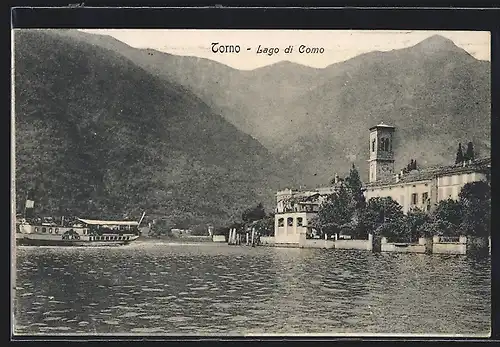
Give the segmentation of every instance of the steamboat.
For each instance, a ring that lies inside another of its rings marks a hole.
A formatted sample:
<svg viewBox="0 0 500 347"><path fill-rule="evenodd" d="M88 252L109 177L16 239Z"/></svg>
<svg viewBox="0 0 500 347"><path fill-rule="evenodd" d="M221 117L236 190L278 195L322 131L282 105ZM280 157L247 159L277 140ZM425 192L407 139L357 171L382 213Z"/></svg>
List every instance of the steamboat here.
<svg viewBox="0 0 500 347"><path fill-rule="evenodd" d="M140 235L140 225L144 217L145 213L143 213L139 221L125 221L127 220L115 221L97 220L78 218L64 221L62 217L60 223L56 223L53 218L34 218L30 219L22 218L16 224L16 244L20 245L41 246L109 246L126 245L138 239Z"/></svg>

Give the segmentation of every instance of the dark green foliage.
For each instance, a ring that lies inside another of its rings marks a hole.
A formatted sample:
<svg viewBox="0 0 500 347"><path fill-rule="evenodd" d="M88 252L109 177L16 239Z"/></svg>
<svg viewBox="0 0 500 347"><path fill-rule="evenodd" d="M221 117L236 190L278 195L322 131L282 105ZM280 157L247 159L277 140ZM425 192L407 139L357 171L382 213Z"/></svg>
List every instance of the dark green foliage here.
<svg viewBox="0 0 500 347"><path fill-rule="evenodd" d="M362 215L361 222L365 229L369 232L376 233L386 231L388 227L384 226L382 229L378 229L381 225L389 223L393 226L400 225L403 220L403 216L402 207L396 201L389 197L376 197L370 199ZM379 235L386 236L381 234Z"/></svg>
<svg viewBox="0 0 500 347"><path fill-rule="evenodd" d="M460 232L459 228L462 221L463 213L463 207L460 202L452 199L446 199L448 200L443 200L438 203L432 214L432 220L435 222L441 221L446 223L441 225L446 226L446 229L442 232L455 234Z"/></svg>
<svg viewBox="0 0 500 347"><path fill-rule="evenodd" d="M431 222L431 218L429 214L422 210L417 208L412 209L405 215L403 224L404 226L406 237L408 241L413 242L417 241L419 237L424 236L421 234L422 230L422 226L427 223Z"/></svg>
<svg viewBox="0 0 500 347"><path fill-rule="evenodd" d="M357 210L365 208L366 201L363 192L363 184L361 180L357 169L353 163L351 170L350 168L349 176L346 177L345 181L346 185L350 198L350 207Z"/></svg>
<svg viewBox="0 0 500 347"><path fill-rule="evenodd" d="M459 143L458 148L456 155L455 164L459 164L463 162L464 161L464 157L462 149L461 143Z"/></svg>
<svg viewBox="0 0 500 347"><path fill-rule="evenodd" d="M329 195L321 206L316 217L313 222L314 227L320 230L320 231L329 235L340 232L343 226L351 222L354 210L350 205L351 201L349 194L348 188L342 184L335 193Z"/></svg>
<svg viewBox="0 0 500 347"><path fill-rule="evenodd" d="M264 218L266 215L264 207L262 203L260 203L253 207L249 208L245 210L242 214L242 218L243 222L247 223L260 220Z"/></svg>
<svg viewBox="0 0 500 347"><path fill-rule="evenodd" d="M462 206L463 215L460 227L463 232L467 235L480 236L487 236L491 234L491 189L487 182L479 181L465 184L459 195L460 203Z"/></svg>
<svg viewBox="0 0 500 347"><path fill-rule="evenodd" d="M255 230L261 235L264 236L274 236L274 232L275 220L274 215L275 214L271 213L259 220L254 223Z"/></svg>
<svg viewBox="0 0 500 347"><path fill-rule="evenodd" d="M124 214L138 219L143 211L153 218L167 216L174 225L179 219L198 226L208 222L226 223L248 206L261 200L270 206L281 181L276 173L271 156L257 141L239 131L211 110L188 90L175 83L155 77L120 55L105 49L45 31L17 31L15 35L16 187L18 209L22 209L27 190L36 189L35 206L38 214L47 215L63 214L91 218L123 218Z"/></svg>
<svg viewBox="0 0 500 347"><path fill-rule="evenodd" d="M464 161L474 160L475 158L474 147L472 142L468 142L467 148L466 152L464 156Z"/></svg>

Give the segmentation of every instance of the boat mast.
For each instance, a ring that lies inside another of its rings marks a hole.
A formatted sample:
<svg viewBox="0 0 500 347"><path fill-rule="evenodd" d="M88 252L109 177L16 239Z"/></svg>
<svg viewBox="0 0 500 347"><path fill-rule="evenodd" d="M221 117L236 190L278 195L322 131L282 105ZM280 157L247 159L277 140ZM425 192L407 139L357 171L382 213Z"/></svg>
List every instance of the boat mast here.
<svg viewBox="0 0 500 347"><path fill-rule="evenodd" d="M138 229L145 215L145 211L144 211L138 223Z"/></svg>

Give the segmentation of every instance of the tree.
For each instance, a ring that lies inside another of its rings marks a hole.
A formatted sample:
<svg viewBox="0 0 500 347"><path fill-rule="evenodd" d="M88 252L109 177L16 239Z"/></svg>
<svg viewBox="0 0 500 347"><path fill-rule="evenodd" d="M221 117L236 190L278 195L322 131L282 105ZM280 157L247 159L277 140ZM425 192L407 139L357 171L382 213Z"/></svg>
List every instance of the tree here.
<svg viewBox="0 0 500 347"><path fill-rule="evenodd" d="M266 236L273 236L274 234L274 221L275 223L274 213L271 213L259 220L254 223L255 230L261 235Z"/></svg>
<svg viewBox="0 0 500 347"><path fill-rule="evenodd" d="M350 196L350 207L356 210L359 210L365 207L366 201L363 192L363 185L360 178L359 174L354 164L353 164L348 177L345 179L346 187Z"/></svg>
<svg viewBox="0 0 500 347"><path fill-rule="evenodd" d="M462 206L459 202L452 199L447 199L439 202L436 207L431 216L432 222L436 224L432 226L436 231L438 235L442 235L457 236L460 232L460 226L462 222L463 211L462 210Z"/></svg>
<svg viewBox="0 0 500 347"><path fill-rule="evenodd" d="M464 161L474 160L475 157L473 144L472 142L468 142L467 148L466 152L464 156Z"/></svg>
<svg viewBox="0 0 500 347"><path fill-rule="evenodd" d="M413 208L408 212L404 218L404 224L406 228L406 235L403 235L411 242L415 242L419 237L426 236L422 234L422 225L431 222L431 218L429 214L422 210L418 208Z"/></svg>
<svg viewBox="0 0 500 347"><path fill-rule="evenodd" d="M459 164L463 162L464 161L464 157L462 149L461 143L459 143L458 148L456 155L455 164Z"/></svg>
<svg viewBox="0 0 500 347"><path fill-rule="evenodd" d="M257 206L246 209L242 214L242 218L243 222L248 223L259 220L265 217L266 215L265 210L262 203L259 203Z"/></svg>
<svg viewBox="0 0 500 347"><path fill-rule="evenodd" d="M488 183L481 181L476 182L471 182L464 185L459 195L459 200L463 213L460 228L464 234L476 236L487 236L491 234L491 189Z"/></svg>
<svg viewBox="0 0 500 347"><path fill-rule="evenodd" d="M354 210L351 206L351 199L347 188L343 183L337 191L327 196L326 200L321 204L317 214L311 224L322 233L330 234L339 233L343 226L351 222Z"/></svg>
<svg viewBox="0 0 500 347"><path fill-rule="evenodd" d="M394 225L401 223L404 215L402 211L402 206L398 204L398 202L389 197L374 197L369 200L363 212L360 222L365 230L369 232L376 233L381 225L388 223L396 223Z"/></svg>

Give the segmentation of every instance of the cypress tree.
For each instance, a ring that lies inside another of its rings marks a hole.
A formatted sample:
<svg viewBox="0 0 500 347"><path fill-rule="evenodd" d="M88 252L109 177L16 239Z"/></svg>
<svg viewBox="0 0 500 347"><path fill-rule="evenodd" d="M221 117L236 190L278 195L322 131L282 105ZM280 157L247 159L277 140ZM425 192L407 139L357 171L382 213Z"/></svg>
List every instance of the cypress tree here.
<svg viewBox="0 0 500 347"><path fill-rule="evenodd" d="M458 148L456 155L456 157L455 164L459 164L463 162L464 160L464 155L463 155L461 143L459 143Z"/></svg>
<svg viewBox="0 0 500 347"><path fill-rule="evenodd" d="M467 160L474 160L474 152L473 143L471 142L469 142L467 148L466 154Z"/></svg>

